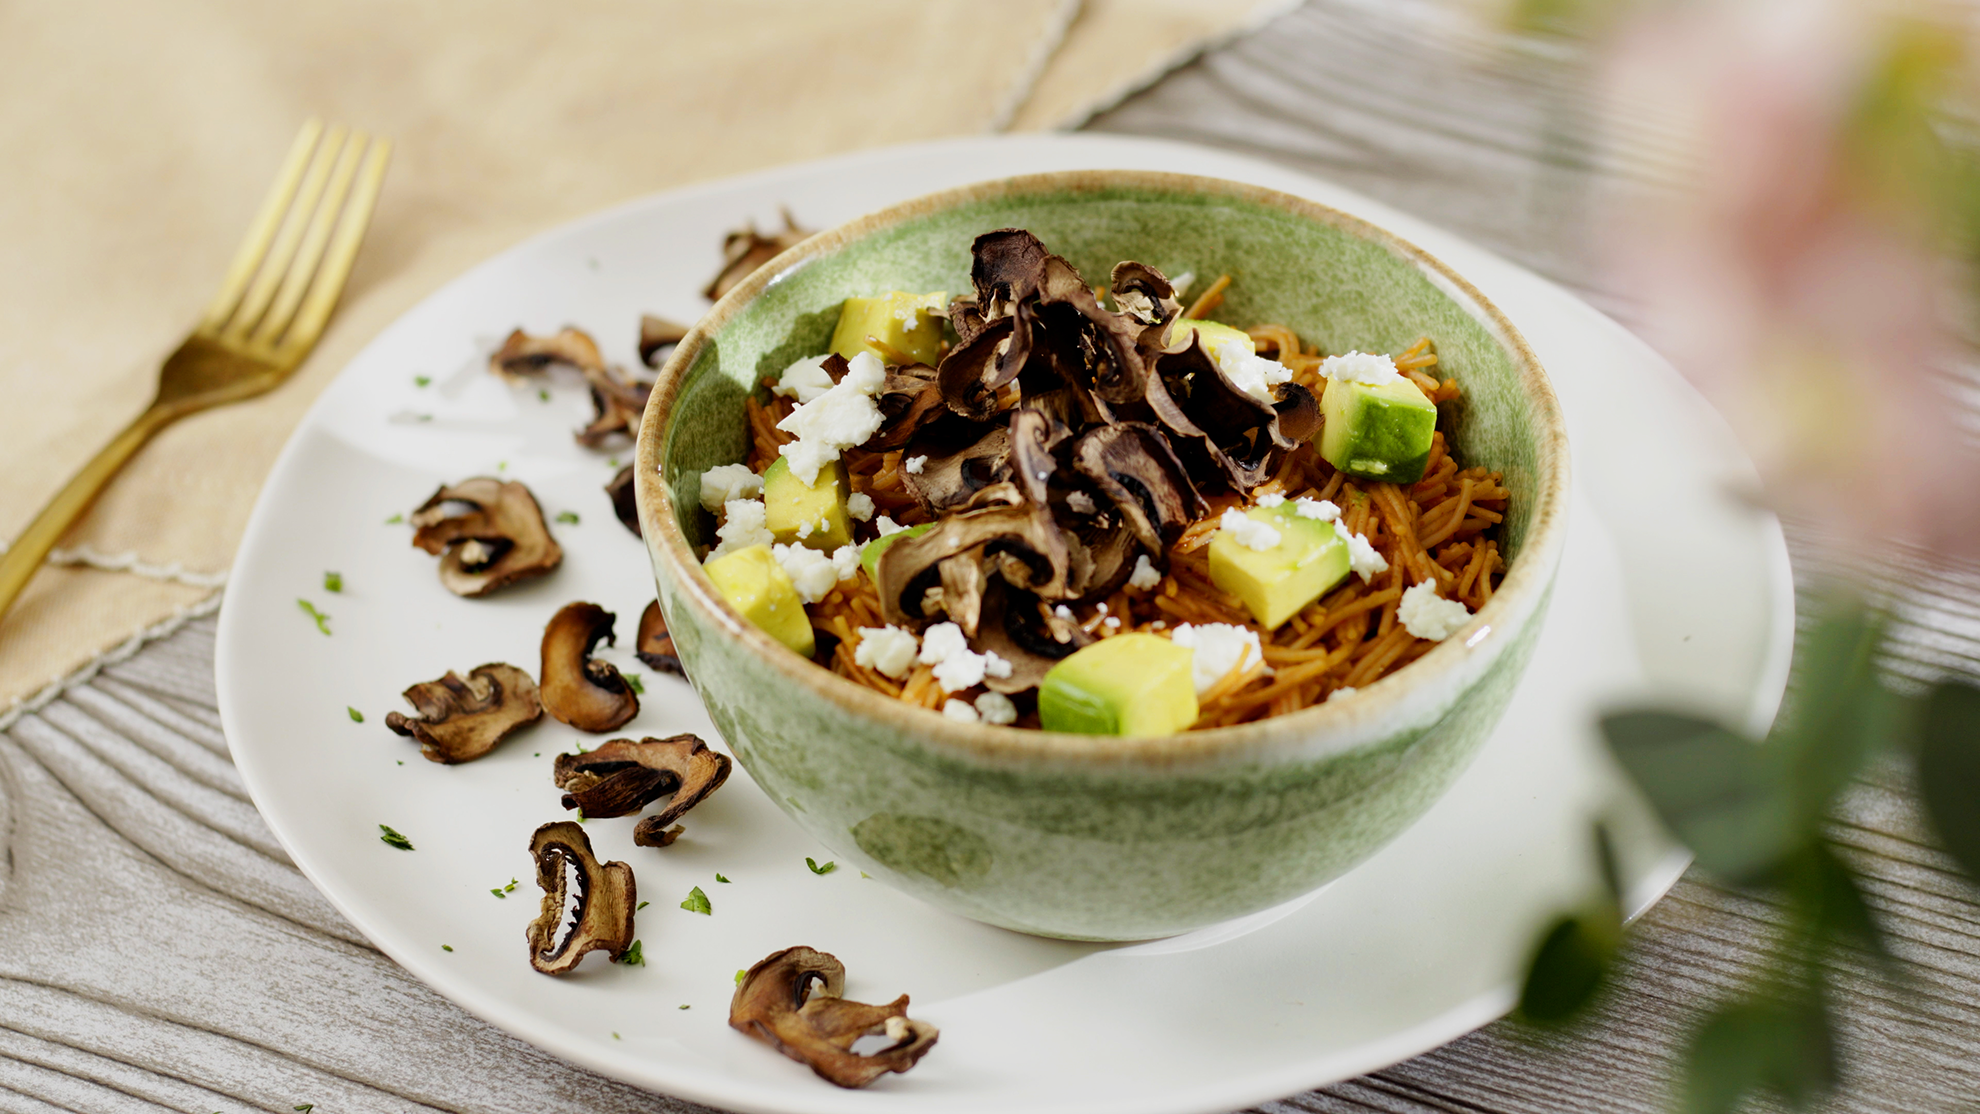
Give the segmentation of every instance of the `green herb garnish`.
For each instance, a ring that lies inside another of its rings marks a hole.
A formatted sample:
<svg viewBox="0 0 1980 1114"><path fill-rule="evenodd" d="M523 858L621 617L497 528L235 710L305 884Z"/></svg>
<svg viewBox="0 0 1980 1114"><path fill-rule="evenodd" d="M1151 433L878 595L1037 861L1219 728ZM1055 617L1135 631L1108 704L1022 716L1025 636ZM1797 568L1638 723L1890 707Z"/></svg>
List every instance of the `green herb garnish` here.
<svg viewBox="0 0 1980 1114"><path fill-rule="evenodd" d="M378 824L381 834L381 841L388 845L400 850L411 851L415 849L408 839L403 835L386 824Z"/></svg>
<svg viewBox="0 0 1980 1114"><path fill-rule="evenodd" d="M551 397L547 389L539 389L538 394L539 400L543 402L549 402Z"/></svg>
<svg viewBox="0 0 1980 1114"><path fill-rule="evenodd" d="M677 1007L680 1010L688 1010L691 1006L687 1004L682 1004Z"/></svg>
<svg viewBox="0 0 1980 1114"><path fill-rule="evenodd" d="M622 1039L618 1032L615 1031L611 1034L613 1039L618 1040Z"/></svg>
<svg viewBox="0 0 1980 1114"><path fill-rule="evenodd" d="M304 1103L293 1106L292 1110L305 1114L309 1114L314 1108L313 1104L309 1103Z"/></svg>
<svg viewBox="0 0 1980 1114"><path fill-rule="evenodd" d="M362 712L352 706L347 706L347 712L351 720L356 723L363 723L365 720Z"/></svg>
<svg viewBox="0 0 1980 1114"><path fill-rule="evenodd" d="M343 580L340 573L335 571L325 571L323 584L326 591L334 593L341 593L343 586Z"/></svg>
<svg viewBox="0 0 1980 1114"><path fill-rule="evenodd" d="M642 675L634 672L626 672L622 674L628 685L636 695L645 695Z"/></svg>
<svg viewBox="0 0 1980 1114"><path fill-rule="evenodd" d="M513 878L504 886L499 886L491 889L489 892L498 898L505 898L507 894L514 891L518 884L518 879Z"/></svg>
<svg viewBox="0 0 1980 1114"><path fill-rule="evenodd" d="M454 951L451 945L441 944L442 950L450 953Z"/></svg>
<svg viewBox="0 0 1980 1114"><path fill-rule="evenodd" d="M575 525L580 523L580 516L575 512L567 510L558 513L555 517L556 522Z"/></svg>
<svg viewBox="0 0 1980 1114"><path fill-rule="evenodd" d="M424 388L429 386L432 380L430 376L422 375L414 376L414 381L417 387Z"/></svg>
<svg viewBox="0 0 1980 1114"><path fill-rule="evenodd" d="M746 969L738 969L735 973L734 980L735 984L739 986L746 976Z"/></svg>
<svg viewBox="0 0 1980 1114"><path fill-rule="evenodd" d="M641 900L636 906L635 912L643 909L649 905L649 901Z"/></svg>
<svg viewBox="0 0 1980 1114"><path fill-rule="evenodd" d="M319 611L311 602L298 597L297 602L302 611L312 619L321 633L327 636L332 633L328 625L330 616Z"/></svg>
<svg viewBox="0 0 1980 1114"><path fill-rule="evenodd" d="M642 942L636 938L627 948L616 961L627 966L644 966Z"/></svg>
<svg viewBox="0 0 1980 1114"><path fill-rule="evenodd" d="M730 883L731 880L727 878L721 873L717 872L715 875L715 880L719 883L723 883L725 884Z"/></svg>
<svg viewBox="0 0 1980 1114"><path fill-rule="evenodd" d="M681 903L680 907L691 912L699 913L705 915L712 915L712 907L705 893L699 886L695 886L691 890L686 900Z"/></svg>
<svg viewBox="0 0 1980 1114"><path fill-rule="evenodd" d="M819 865L812 857L806 857L805 861L808 867L815 875L825 875L836 869L836 862L830 861Z"/></svg>
<svg viewBox="0 0 1980 1114"><path fill-rule="evenodd" d="M405 521L402 513L396 513L385 521L385 524L401 524Z"/></svg>

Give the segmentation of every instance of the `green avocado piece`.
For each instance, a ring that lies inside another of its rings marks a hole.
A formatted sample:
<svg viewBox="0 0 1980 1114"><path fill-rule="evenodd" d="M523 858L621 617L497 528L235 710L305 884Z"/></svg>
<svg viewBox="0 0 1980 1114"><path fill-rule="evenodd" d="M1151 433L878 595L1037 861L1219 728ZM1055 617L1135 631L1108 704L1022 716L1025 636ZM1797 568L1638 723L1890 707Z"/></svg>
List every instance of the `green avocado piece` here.
<svg viewBox="0 0 1980 1114"><path fill-rule="evenodd" d="M1053 666L1039 686L1038 708L1044 730L1118 736L1151 736L1172 734L1192 726L1198 715L1193 675L1193 651L1154 634L1128 633L1101 640L1072 654Z"/></svg>
<svg viewBox="0 0 1980 1114"><path fill-rule="evenodd" d="M876 569L878 560L887 547L897 540L918 536L934 528L937 523L926 523L907 527L893 533L870 541L862 548L860 562L869 579L877 579Z"/></svg>
<svg viewBox="0 0 1980 1114"><path fill-rule="evenodd" d="M1239 597L1262 626L1272 631L1344 579L1350 571L1350 548L1331 522L1298 516L1295 503L1290 501L1273 508L1251 507L1245 516L1279 531L1281 540L1270 549L1256 550L1238 542L1228 531L1219 530L1210 542L1208 562L1213 584Z"/></svg>
<svg viewBox="0 0 1980 1114"><path fill-rule="evenodd" d="M1328 381L1321 402L1324 423L1320 437L1320 455L1337 468L1352 475L1395 483L1413 483L1422 478L1430 451L1437 418L1436 405L1407 377L1380 386L1344 381Z"/></svg>
<svg viewBox="0 0 1980 1114"><path fill-rule="evenodd" d="M766 525L780 544L799 544L828 553L851 542L851 529L846 504L851 489L843 462L836 461L821 470L814 484L807 486L791 471L786 458L780 456L765 470L763 491Z"/></svg>
<svg viewBox="0 0 1980 1114"><path fill-rule="evenodd" d="M1216 344L1229 341L1242 344L1247 352L1256 353L1256 343L1248 334L1234 327L1213 321L1179 318L1170 326L1167 348L1172 349L1185 346L1192 334L1199 335L1206 350Z"/></svg>
<svg viewBox="0 0 1980 1114"><path fill-rule="evenodd" d="M809 657L815 652L815 639L809 619L794 585L768 547L761 544L745 548L709 561L703 569L725 597L746 619L800 655Z"/></svg>
<svg viewBox="0 0 1980 1114"><path fill-rule="evenodd" d="M899 361L888 352L867 342L870 336L913 363L935 365L943 338L942 321L947 311L947 292L918 294L896 291L875 298L849 297L845 301L831 341L831 351L849 360L862 351L871 351L886 364L893 365Z"/></svg>

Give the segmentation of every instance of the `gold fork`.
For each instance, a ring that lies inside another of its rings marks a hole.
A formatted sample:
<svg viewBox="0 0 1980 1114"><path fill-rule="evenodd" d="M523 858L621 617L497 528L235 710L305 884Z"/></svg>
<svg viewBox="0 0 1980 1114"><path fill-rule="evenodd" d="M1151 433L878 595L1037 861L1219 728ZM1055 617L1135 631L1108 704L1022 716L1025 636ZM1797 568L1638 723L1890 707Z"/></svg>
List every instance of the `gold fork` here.
<svg viewBox="0 0 1980 1114"><path fill-rule="evenodd" d="M282 382L313 349L343 289L378 195L389 158L390 141L312 119L303 126L202 320L162 365L157 393L151 405L77 473L0 557L0 616L6 612L58 540L130 458L154 433L187 414L265 393Z"/></svg>

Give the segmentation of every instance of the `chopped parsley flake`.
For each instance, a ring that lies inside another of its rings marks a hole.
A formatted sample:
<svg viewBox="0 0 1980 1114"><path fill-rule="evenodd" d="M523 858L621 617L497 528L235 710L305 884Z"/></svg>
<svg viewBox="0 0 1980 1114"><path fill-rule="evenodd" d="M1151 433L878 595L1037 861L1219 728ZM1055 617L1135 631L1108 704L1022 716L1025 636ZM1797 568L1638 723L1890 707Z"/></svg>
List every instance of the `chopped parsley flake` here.
<svg viewBox="0 0 1980 1114"><path fill-rule="evenodd" d="M498 898L506 898L507 894L514 891L518 884L518 880L514 877L504 886L500 886L490 889L490 893Z"/></svg>
<svg viewBox="0 0 1980 1114"><path fill-rule="evenodd" d="M682 902L680 907L691 912L699 913L705 915L712 915L712 907L709 900L704 892L699 886L695 886L691 890L686 900Z"/></svg>
<svg viewBox="0 0 1980 1114"><path fill-rule="evenodd" d="M424 375L419 375L414 377L414 381L417 387L424 388L431 384L431 377Z"/></svg>
<svg viewBox="0 0 1980 1114"><path fill-rule="evenodd" d="M507 462L505 461L498 461L497 468L498 471L505 471L507 467Z"/></svg>
<svg viewBox="0 0 1980 1114"><path fill-rule="evenodd" d="M298 597L297 602L301 610L313 620L320 632L326 636L332 634L328 625L330 616L321 612L309 601Z"/></svg>
<svg viewBox="0 0 1980 1114"><path fill-rule="evenodd" d="M356 723L363 723L365 720L362 712L352 706L347 706L347 712L351 720Z"/></svg>
<svg viewBox="0 0 1980 1114"><path fill-rule="evenodd" d="M613 457L608 459L608 467L616 469L621 466L618 458Z"/></svg>
<svg viewBox="0 0 1980 1114"><path fill-rule="evenodd" d="M539 389L537 393L540 401L545 402L549 402L551 398L550 394L547 389Z"/></svg>
<svg viewBox="0 0 1980 1114"><path fill-rule="evenodd" d="M618 1040L622 1039L618 1032L615 1031L611 1034L613 1039Z"/></svg>
<svg viewBox="0 0 1980 1114"><path fill-rule="evenodd" d="M734 980L735 984L739 986L746 976L746 969L738 969L735 973Z"/></svg>
<svg viewBox="0 0 1980 1114"><path fill-rule="evenodd" d="M645 692L642 675L635 672L623 672L622 676L636 695L645 695Z"/></svg>
<svg viewBox="0 0 1980 1114"><path fill-rule="evenodd" d="M400 850L411 851L415 849L408 839L403 835L386 824L378 824L381 833L380 840L390 846Z"/></svg>
<svg viewBox="0 0 1980 1114"><path fill-rule="evenodd" d="M644 966L642 942L636 938L617 960L621 965L632 966Z"/></svg>
<svg viewBox="0 0 1980 1114"><path fill-rule="evenodd" d="M292 1110L299 1112L303 1114L307 1114L314 1109L314 1105L309 1103L298 1104L293 1106Z"/></svg>
<svg viewBox="0 0 1980 1114"><path fill-rule="evenodd" d="M433 415L429 413L415 415L415 420L423 423L433 421Z"/></svg>
<svg viewBox="0 0 1980 1114"><path fill-rule="evenodd" d="M326 571L324 575L324 590L333 593L341 593L343 586L343 580L340 572L333 571Z"/></svg>
<svg viewBox="0 0 1980 1114"><path fill-rule="evenodd" d="M805 861L809 869L816 875L825 875L836 869L836 863L832 860L821 865L810 857L806 857Z"/></svg>
<svg viewBox="0 0 1980 1114"><path fill-rule="evenodd" d="M580 516L575 512L567 510L558 513L555 517L556 522L575 525L580 523Z"/></svg>
<svg viewBox="0 0 1980 1114"><path fill-rule="evenodd" d="M635 912L643 909L649 905L649 901L641 900L636 906Z"/></svg>
<svg viewBox="0 0 1980 1114"><path fill-rule="evenodd" d="M721 873L717 872L715 875L715 880L719 883L723 883L725 884L730 883L731 880L727 878Z"/></svg>
<svg viewBox="0 0 1980 1114"><path fill-rule="evenodd" d="M385 524L401 524L405 521L402 513L396 513L385 521Z"/></svg>
<svg viewBox="0 0 1980 1114"><path fill-rule="evenodd" d="M450 953L454 951L451 945L441 944L442 950Z"/></svg>

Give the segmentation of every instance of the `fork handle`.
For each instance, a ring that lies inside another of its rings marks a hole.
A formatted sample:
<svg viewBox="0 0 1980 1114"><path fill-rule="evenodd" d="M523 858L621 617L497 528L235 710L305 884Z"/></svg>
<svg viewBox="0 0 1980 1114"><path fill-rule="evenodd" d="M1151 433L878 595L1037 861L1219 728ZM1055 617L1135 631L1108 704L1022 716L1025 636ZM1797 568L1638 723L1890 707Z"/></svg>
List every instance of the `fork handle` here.
<svg viewBox="0 0 1980 1114"><path fill-rule="evenodd" d="M0 556L0 617L4 615L67 529L79 518L137 450L179 414L171 408L154 402L90 460L52 499Z"/></svg>

